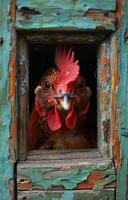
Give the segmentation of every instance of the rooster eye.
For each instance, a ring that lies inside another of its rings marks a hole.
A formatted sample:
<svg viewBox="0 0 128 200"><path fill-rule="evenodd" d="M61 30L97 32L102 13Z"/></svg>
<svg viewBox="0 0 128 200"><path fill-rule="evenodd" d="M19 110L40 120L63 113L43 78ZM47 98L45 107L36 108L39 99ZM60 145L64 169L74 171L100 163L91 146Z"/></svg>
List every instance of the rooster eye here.
<svg viewBox="0 0 128 200"><path fill-rule="evenodd" d="M50 84L48 80L43 80L42 82L42 86L44 89L44 90L48 91L50 88Z"/></svg>
<svg viewBox="0 0 128 200"><path fill-rule="evenodd" d="M50 88L50 84L46 79L44 83L45 88L49 89Z"/></svg>

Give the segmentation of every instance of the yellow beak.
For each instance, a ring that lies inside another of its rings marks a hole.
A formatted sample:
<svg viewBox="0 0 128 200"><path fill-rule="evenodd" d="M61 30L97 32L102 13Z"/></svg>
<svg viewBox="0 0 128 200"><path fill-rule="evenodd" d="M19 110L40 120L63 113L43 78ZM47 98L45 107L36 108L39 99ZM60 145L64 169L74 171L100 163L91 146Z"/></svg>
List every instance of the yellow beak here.
<svg viewBox="0 0 128 200"><path fill-rule="evenodd" d="M64 94L60 100L60 104L64 110L69 110L71 105L71 101L72 101L66 93L65 96Z"/></svg>

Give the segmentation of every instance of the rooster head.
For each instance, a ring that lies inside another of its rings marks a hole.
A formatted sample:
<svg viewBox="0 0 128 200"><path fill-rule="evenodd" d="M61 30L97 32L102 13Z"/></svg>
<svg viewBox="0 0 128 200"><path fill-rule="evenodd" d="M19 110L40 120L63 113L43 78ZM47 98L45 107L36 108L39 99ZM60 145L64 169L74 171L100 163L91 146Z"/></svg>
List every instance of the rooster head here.
<svg viewBox="0 0 128 200"><path fill-rule="evenodd" d="M41 81L39 86L36 87L35 92L36 97L35 99L35 103L37 111L43 120L47 120L48 127L53 131L55 131L59 129L61 129L63 123L65 123L66 127L70 129L74 129L76 127L77 121L78 116L87 113L89 106L89 105L91 94L90 88L86 86L86 82L84 78L80 75L80 67L78 63L78 60L74 62L74 50L73 52L71 48L68 51L64 48L57 48L55 54L55 62L56 68L52 68L47 71L44 75Z"/></svg>

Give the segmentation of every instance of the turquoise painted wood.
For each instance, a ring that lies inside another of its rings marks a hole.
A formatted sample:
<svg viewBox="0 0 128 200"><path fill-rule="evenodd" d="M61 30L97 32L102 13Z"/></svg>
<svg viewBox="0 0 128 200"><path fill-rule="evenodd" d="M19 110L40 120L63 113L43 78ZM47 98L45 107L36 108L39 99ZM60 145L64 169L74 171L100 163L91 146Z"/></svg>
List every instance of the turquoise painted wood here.
<svg viewBox="0 0 128 200"><path fill-rule="evenodd" d="M115 30L115 24L112 13L106 15L106 12L111 11L115 11L116 7L116 1L114 0L107 0L103 1L99 0L97 1L91 0L85 0L73 1L69 0L63 1L64 2L57 0L46 1L37 0L39 1L31 0L27 1L21 0L17 0L17 7L16 24L16 28L19 30L26 30L37 29L35 30L44 29L74 29L83 30L88 29L95 30L93 29L111 30ZM92 10L97 10L97 15L90 17L89 12ZM101 11L105 11L104 12L101 16Z"/></svg>
<svg viewBox="0 0 128 200"><path fill-rule="evenodd" d="M15 1L7 0L0 0L0 106L0 182L0 200L9 200L15 198L14 185L14 164L16 160L15 156L17 149L14 150L14 140L17 140L16 129L14 129L13 134L15 134L15 138L12 137L11 125L16 117L16 112L11 113L13 110L12 103L17 95L12 90L12 82L15 83L15 76L12 76L10 81L10 72L12 72L12 58L13 52L12 51L15 41L11 39L14 38L14 28L21 31L53 29L94 30L98 28L100 30L112 31L117 28L117 30L114 34L118 40L117 44L117 48L119 52L118 63L118 67L120 80L117 89L117 100L118 116L117 131L119 138L119 150L120 156L117 170L116 199L119 200L123 200L127 199L127 192L128 188L127 183L128 159L128 122L127 124L128 116L128 1L124 0L121 2L123 5L123 16L120 12L120 19L122 16L121 27L115 27L115 22L112 13L116 11L116 0L96 0L98 1L90 0L83 0L75 1L67 0L62 2L55 0L50 1L32 0L27 1L21 0L16 0L17 10L15 27L12 18L15 11ZM41 192L33 191L29 191L19 192L19 200L24 199L24 195L28 199L36 200L35 199L53 200L58 199L66 200L83 199L88 198L88 200L95 199L102 199L107 200L108 198L114 200L114 189L103 189L103 187L115 180L114 170L106 170L102 176L106 181L96 183L91 191L81 191L73 190L79 182L89 178L89 176L94 169L87 169L73 171L73 168L70 173L62 176L59 176L50 182L50 180L46 180L40 179L40 170L46 170L44 169L35 169L31 168L19 169L18 170L21 176L28 176L33 180L35 184L39 184L46 189L50 188L51 184L55 186L62 181L69 179L69 181L64 184L65 189L70 189L70 191L39 191ZM98 13L98 16L102 16L104 20L93 19L94 12ZM91 18L89 15L90 10L95 10L91 14ZM111 13L106 16L102 15L107 12ZM38 175L35 179L34 171Z"/></svg>
<svg viewBox="0 0 128 200"><path fill-rule="evenodd" d="M119 32L117 34L118 40L119 38L118 48L120 51L119 59L118 60L119 64L120 78L120 83L118 93L118 106L120 113L118 117L118 121L120 122L121 120L122 124L120 127L118 124L118 132L120 140L120 150L121 154L120 163L119 169L117 177L117 200L123 199L127 199L126 198L128 187L127 183L128 163L128 116L128 1L126 0L125 0L123 6L123 10L124 10L122 18L121 28Z"/></svg>
<svg viewBox="0 0 128 200"><path fill-rule="evenodd" d="M13 199L14 195L13 186L14 181L13 170L13 160L11 160L10 153L10 146L9 142L10 136L11 113L11 106L9 94L9 72L10 68L9 64L11 51L11 24L9 20L9 14L10 10L11 2L10 0L6 0L4 1L0 0L0 199L3 200L8 200Z"/></svg>
<svg viewBox="0 0 128 200"><path fill-rule="evenodd" d="M102 190L105 186L109 185L115 181L116 179L115 171L114 167L111 167L110 162L108 165L107 163L101 164L99 160L99 162L96 166L96 164L92 164L91 166L86 166L82 167L82 166L72 168L68 170L67 171L63 169L63 166L61 169L58 167L39 167L37 163L37 166L32 166L32 161L31 164L26 162L18 164L18 169L17 173L19 181L19 184L23 184L23 182L28 182L28 179L32 184L32 188L38 188L48 190L52 190L56 186L60 186L64 188L66 190L71 190L76 189L76 188L79 183L86 182L91 174L91 173L95 172L95 171L100 173L100 179L95 184L94 182L93 190L97 191ZM50 174L54 174L51 177ZM59 172L61 172L60 176Z"/></svg>
<svg viewBox="0 0 128 200"><path fill-rule="evenodd" d="M84 0L74 1L68 0L62 1L56 0L52 0L48 2L47 0L36 0L38 1L32 0L25 1L23 0L17 0L17 4L18 8L27 7L36 9L39 8L40 10L53 7L56 9L58 8L67 9L83 10L86 11L86 9L99 9L104 10L111 11L116 9L116 1L114 0L103 0L105 1L97 0L98 1L92 0Z"/></svg>

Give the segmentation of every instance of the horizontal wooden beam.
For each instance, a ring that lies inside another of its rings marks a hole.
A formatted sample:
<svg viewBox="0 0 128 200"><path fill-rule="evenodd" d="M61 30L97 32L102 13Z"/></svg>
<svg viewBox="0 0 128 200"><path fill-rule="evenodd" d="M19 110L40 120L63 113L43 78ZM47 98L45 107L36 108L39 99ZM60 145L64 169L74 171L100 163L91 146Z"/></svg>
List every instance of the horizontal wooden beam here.
<svg viewBox="0 0 128 200"><path fill-rule="evenodd" d="M69 0L62 1L56 0L49 0L51 1L43 0L31 0L27 1L21 0L17 0L17 5L18 9L20 9L24 7L30 7L34 9L37 9L42 10L44 8L52 8L50 7L59 8L68 9L70 7L71 9L78 10L98 9L102 10L113 11L116 9L116 1L114 0L103 0L105 1L100 0L94 1L96 0L79 0L75 1Z"/></svg>
<svg viewBox="0 0 128 200"><path fill-rule="evenodd" d="M87 199L88 200L97 199L101 199L103 198L105 200L109 199L114 200L115 198L114 190L112 189L103 189L105 190L98 191L86 190L82 191L78 190L73 191L36 191L38 190L32 191L28 191L22 192L24 191L18 192L18 200L25 200L23 199L30 200L28 199L38 200L36 199L40 200L44 199L45 200L52 199L61 200L59 199L66 200L68 199L73 200L78 199L83 200Z"/></svg>
<svg viewBox="0 0 128 200"><path fill-rule="evenodd" d="M41 189L45 190L48 189L52 190L59 189L98 189L102 189L107 186L108 187L114 187L114 183L116 179L114 167L111 160L108 158L103 158L100 153L96 150L89 151L88 150L81 152L70 151L59 152L53 151L52 153L47 151L39 151L39 155L34 151L28 154L28 160L23 162L19 162L17 166L17 186L18 190L32 190L37 189L41 190Z"/></svg>
<svg viewBox="0 0 128 200"><path fill-rule="evenodd" d="M59 31L38 31L34 30L36 31L26 31L28 32L24 31L23 33L27 40L28 41L31 43L40 44L100 44L104 39L110 35L110 32L108 31L104 32L96 31L76 31L78 30L72 31L71 30L65 31L66 30L62 31L58 30Z"/></svg>
<svg viewBox="0 0 128 200"><path fill-rule="evenodd" d="M30 0L31 1L26 1L19 0L17 3L16 26L17 30L42 30L47 29L45 30L58 29L70 29L75 30L73 29L85 30L85 29L89 30L93 30L97 29L102 31L107 30L115 30L115 18L114 13L116 5L114 0L109 0L103 1L99 0L96 2L93 0L89 1L73 1L69 0L62 2L63 1L54 0L47 2L49 1L43 1L43 2L40 0L36 1Z"/></svg>
<svg viewBox="0 0 128 200"><path fill-rule="evenodd" d="M102 156L100 152L96 149L87 149L75 150L71 149L73 150L35 150L31 151L28 153L27 160L31 161L35 160L36 161L40 161L49 160L47 161L53 160L51 161L55 160L55 162L58 160L62 160L60 161L67 160L71 160L71 158L75 160L76 159L87 160L88 158L95 159L102 158Z"/></svg>

